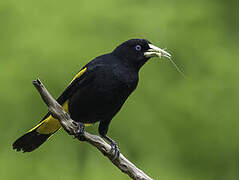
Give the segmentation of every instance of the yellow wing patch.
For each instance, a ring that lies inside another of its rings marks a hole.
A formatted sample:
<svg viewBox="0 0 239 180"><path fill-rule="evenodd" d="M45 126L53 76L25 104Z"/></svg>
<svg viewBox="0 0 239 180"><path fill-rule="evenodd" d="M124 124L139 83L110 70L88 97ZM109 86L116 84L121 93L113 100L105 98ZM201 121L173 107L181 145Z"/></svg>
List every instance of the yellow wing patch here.
<svg viewBox="0 0 239 180"><path fill-rule="evenodd" d="M70 83L71 83L76 79L80 77L84 72L85 74L86 69L87 70L86 66L85 68L81 70L81 71L77 73L71 81Z"/></svg>

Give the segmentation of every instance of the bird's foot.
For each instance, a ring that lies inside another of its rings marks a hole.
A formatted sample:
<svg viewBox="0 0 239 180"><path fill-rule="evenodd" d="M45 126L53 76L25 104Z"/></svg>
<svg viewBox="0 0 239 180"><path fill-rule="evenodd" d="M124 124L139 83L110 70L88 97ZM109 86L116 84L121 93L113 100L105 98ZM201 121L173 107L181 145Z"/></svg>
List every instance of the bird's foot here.
<svg viewBox="0 0 239 180"><path fill-rule="evenodd" d="M83 123L79 122L73 122L76 127L76 130L74 130L74 138L76 138L80 140L81 141L85 141L85 125Z"/></svg>
<svg viewBox="0 0 239 180"><path fill-rule="evenodd" d="M109 152L113 153L114 151L114 154L113 161L117 159L118 159L119 155L120 155L120 151L117 143L113 141L112 143L111 141L111 151Z"/></svg>

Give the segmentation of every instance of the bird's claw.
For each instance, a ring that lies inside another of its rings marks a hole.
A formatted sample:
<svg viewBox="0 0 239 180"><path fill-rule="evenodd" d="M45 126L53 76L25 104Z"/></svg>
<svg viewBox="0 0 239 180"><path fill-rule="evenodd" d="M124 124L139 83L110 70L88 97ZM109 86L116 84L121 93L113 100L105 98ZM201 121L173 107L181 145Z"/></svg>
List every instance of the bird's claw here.
<svg viewBox="0 0 239 180"><path fill-rule="evenodd" d="M111 144L111 148L110 152L113 153L114 151L114 155L113 160L115 160L119 157L120 153L119 147L118 146L116 142L112 142Z"/></svg>
<svg viewBox="0 0 239 180"><path fill-rule="evenodd" d="M76 138L82 141L85 141L85 127L83 123L79 122L74 122L74 125L77 127L75 128L77 129L73 130L74 134L74 137L72 138Z"/></svg>

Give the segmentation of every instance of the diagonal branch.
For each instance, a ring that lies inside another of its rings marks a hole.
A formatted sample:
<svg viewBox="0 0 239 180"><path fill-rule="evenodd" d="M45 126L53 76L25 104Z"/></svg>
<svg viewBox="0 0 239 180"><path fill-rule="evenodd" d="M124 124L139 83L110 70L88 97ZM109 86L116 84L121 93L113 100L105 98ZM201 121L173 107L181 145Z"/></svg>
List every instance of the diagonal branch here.
<svg viewBox="0 0 239 180"><path fill-rule="evenodd" d="M139 169L132 163L121 154L120 154L118 159L114 160L113 161L114 156L113 152L111 150L111 146L104 141L101 137L85 132L84 137L86 142L87 142L94 146L104 155L117 167L123 172L129 175L132 179L137 180L153 180L141 170ZM46 104L48 107L49 111L52 115L54 118L58 119L62 126L68 134L73 135L77 127L76 126L73 122L75 122L70 118L69 114L64 111L61 105L59 105L55 99L54 99L41 82L40 79L38 79L33 81L33 84L36 88L40 94L43 100Z"/></svg>

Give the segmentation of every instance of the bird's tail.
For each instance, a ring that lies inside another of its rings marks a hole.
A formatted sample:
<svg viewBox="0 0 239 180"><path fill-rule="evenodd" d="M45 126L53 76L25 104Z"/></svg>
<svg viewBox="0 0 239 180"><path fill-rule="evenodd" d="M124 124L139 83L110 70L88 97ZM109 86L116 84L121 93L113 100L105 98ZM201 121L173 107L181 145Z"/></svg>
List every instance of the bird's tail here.
<svg viewBox="0 0 239 180"><path fill-rule="evenodd" d="M13 149L16 149L17 151L30 152L34 150L40 146L42 144L52 135L58 130L62 127L61 126L58 120L55 119L50 115L42 121L37 125L25 134L16 140L13 144Z"/></svg>

